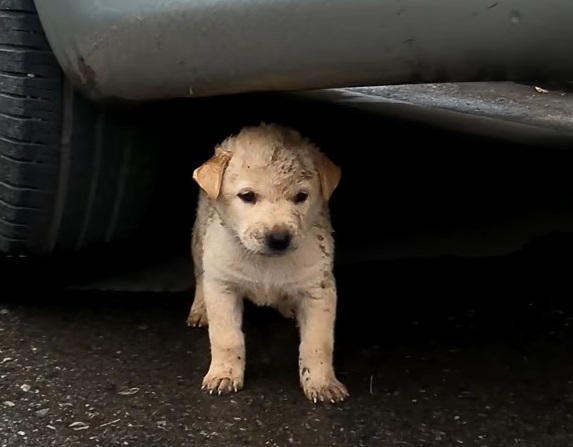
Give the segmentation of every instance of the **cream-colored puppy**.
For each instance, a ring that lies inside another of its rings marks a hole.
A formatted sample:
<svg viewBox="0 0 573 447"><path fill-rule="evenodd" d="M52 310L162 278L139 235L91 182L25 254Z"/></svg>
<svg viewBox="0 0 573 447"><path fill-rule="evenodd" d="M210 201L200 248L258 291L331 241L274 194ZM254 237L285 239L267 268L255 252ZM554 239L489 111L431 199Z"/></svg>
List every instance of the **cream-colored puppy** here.
<svg viewBox="0 0 573 447"><path fill-rule="evenodd" d="M262 126L245 128L237 135L230 137L217 147L213 157L194 171L193 177L201 188L193 236L192 249L195 268L196 292L187 323L192 326L208 325L211 348L211 364L201 386L211 393L221 394L242 389L245 365L245 344L242 329L243 298L248 298L258 305L276 307L283 315L296 317L300 330L299 372L301 385L307 397L313 401L343 401L348 395L347 388L336 379L333 367L333 343L337 292L332 270L334 245L327 202L340 180L340 169L296 131L275 124Z"/></svg>

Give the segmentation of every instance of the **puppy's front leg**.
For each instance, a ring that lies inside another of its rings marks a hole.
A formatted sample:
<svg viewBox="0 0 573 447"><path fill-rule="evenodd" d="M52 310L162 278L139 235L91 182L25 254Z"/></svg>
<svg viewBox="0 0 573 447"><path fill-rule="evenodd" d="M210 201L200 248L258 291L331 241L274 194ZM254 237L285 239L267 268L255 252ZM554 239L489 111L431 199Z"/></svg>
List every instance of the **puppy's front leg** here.
<svg viewBox="0 0 573 447"><path fill-rule="evenodd" d="M202 389L208 390L210 394L216 393L220 395L241 389L243 385L245 364L245 346L242 328L243 301L241 296L225 284L204 278L203 287L205 302L209 319L209 334L211 349L211 362L209 370L203 380Z"/></svg>
<svg viewBox="0 0 573 447"><path fill-rule="evenodd" d="M336 306L336 288L333 276L329 275L327 279L321 283L301 299L297 310L297 319L299 323L301 340L299 352L299 372L301 385L306 396L314 402L321 401L328 401L333 403L344 400L349 395L346 388L335 376L333 364L334 330Z"/></svg>

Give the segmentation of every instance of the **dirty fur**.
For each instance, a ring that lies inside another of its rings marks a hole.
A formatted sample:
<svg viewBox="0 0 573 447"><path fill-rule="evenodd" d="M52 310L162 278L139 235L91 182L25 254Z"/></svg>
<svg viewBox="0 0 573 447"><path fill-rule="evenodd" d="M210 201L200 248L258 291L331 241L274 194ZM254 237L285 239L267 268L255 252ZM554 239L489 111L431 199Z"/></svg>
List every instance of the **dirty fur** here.
<svg viewBox="0 0 573 447"><path fill-rule="evenodd" d="M312 401L340 402L349 396L345 386L337 380L333 367L334 329L337 295L335 279L332 272L334 244L327 202L340 180L340 169L297 131L274 124L262 124L256 127L245 128L219 145L213 157L194 171L194 178L201 188L192 239L192 251L195 269L196 288L194 300L187 322L191 326L208 326L211 346L211 364L201 387L211 393L222 394L239 390L243 387L246 355L242 328L243 298L249 299L258 305L274 307L286 316L296 318L300 330L299 369L300 382L305 395ZM269 235L277 233L290 235L288 247L277 252L269 247Z"/></svg>

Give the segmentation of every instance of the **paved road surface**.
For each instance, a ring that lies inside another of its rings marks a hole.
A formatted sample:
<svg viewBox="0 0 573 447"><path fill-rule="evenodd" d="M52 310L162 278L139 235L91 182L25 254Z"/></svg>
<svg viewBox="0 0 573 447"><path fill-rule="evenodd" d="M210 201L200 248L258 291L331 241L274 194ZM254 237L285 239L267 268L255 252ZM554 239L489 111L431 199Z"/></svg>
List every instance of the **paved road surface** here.
<svg viewBox="0 0 573 447"><path fill-rule="evenodd" d="M336 360L339 377L347 384L352 395L345 404L335 407L307 403L297 384L297 335L294 327L270 311L248 307L245 328L248 339L248 365L246 387L241 393L228 397L205 396L198 388L208 365L208 340L205 331L186 328L184 324L189 298L181 295L109 294L62 292L50 298L37 292L33 299L23 299L18 293L2 294L0 312L0 446L128 446L151 447L206 446L432 446L545 447L573 445L573 317L570 276L565 263L551 261L567 252L532 248L527 254L507 259L406 261L358 266L339 271L340 297Z"/></svg>

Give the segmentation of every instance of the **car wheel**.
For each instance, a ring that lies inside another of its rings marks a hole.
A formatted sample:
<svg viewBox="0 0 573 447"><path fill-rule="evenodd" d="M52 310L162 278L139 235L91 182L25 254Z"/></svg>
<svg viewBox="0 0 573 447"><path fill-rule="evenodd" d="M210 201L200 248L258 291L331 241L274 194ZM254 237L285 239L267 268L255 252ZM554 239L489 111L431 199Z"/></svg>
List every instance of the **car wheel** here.
<svg viewBox="0 0 573 447"><path fill-rule="evenodd" d="M129 238L139 228L146 205L146 199L151 192L152 172L149 154L135 149L133 126L78 95L64 77L45 37L33 0L0 0L0 253L46 256L58 252L75 252L87 246Z"/></svg>

